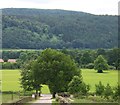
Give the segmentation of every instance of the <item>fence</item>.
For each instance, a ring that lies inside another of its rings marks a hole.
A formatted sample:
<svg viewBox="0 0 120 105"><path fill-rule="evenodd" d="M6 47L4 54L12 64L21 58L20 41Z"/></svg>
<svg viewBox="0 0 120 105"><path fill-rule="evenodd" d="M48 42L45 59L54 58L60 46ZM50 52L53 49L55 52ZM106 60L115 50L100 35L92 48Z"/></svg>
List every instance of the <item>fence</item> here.
<svg viewBox="0 0 120 105"><path fill-rule="evenodd" d="M29 92L16 92L10 91L8 92L3 92L2 95L2 103L11 103L16 102L24 98L31 97L31 93Z"/></svg>

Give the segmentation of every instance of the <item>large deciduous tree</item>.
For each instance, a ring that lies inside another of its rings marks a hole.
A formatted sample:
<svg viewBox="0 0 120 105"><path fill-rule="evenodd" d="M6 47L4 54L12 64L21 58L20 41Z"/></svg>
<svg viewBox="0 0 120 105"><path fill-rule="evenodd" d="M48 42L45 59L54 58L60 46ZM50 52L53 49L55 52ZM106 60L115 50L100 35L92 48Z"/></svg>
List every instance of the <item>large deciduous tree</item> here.
<svg viewBox="0 0 120 105"><path fill-rule="evenodd" d="M45 49L37 60L36 63L37 66L34 69L40 72L39 74L43 74L40 79L42 78L43 83L45 83L49 85L50 90L53 95L54 98L56 93L57 92L62 92L67 91L68 85L68 84L75 75L79 76L80 74L80 72L77 66L74 61L74 60L71 59L70 56L66 55L59 51L51 49L46 49L46 51Z"/></svg>
<svg viewBox="0 0 120 105"><path fill-rule="evenodd" d="M50 49L45 49L41 54L35 61L30 64L29 64L28 68L26 65L25 71L22 71L22 84L24 87L25 88L30 86L37 91L41 83L42 84L47 84L49 86L50 90L53 95L53 99L54 98L56 93L59 92L63 92L67 91L68 87L68 83L72 80L73 76L80 76L80 71L77 66L73 59L68 55L64 54L61 52L56 50ZM28 83L31 81L31 84ZM30 85L33 84L32 86ZM29 67L30 65L30 69ZM28 72L25 72L26 71Z"/></svg>
<svg viewBox="0 0 120 105"><path fill-rule="evenodd" d="M107 70L108 68L108 64L106 59L101 55L99 55L94 62L94 66L95 70L98 70L98 73L103 73L103 70Z"/></svg>

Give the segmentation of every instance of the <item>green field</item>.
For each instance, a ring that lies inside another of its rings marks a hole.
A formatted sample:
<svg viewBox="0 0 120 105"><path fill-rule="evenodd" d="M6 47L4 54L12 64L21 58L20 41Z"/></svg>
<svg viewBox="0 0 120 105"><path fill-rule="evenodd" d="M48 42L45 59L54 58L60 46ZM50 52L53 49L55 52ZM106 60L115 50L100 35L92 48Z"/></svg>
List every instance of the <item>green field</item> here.
<svg viewBox="0 0 120 105"><path fill-rule="evenodd" d="M20 78L20 70L2 70L2 91L18 91L23 90L19 87L22 86L20 84L20 80L19 82ZM48 90L48 86L44 85L43 86L41 90L42 90L42 93L47 94L45 93L50 93L49 88Z"/></svg>
<svg viewBox="0 0 120 105"><path fill-rule="evenodd" d="M85 83L90 84L91 88L91 91L94 91L95 89L95 84L98 84L99 81L103 81L102 82L105 86L107 83L111 83L109 84L114 87L115 86L117 85L118 79L118 71L113 70L109 71L105 71L105 72L101 74L97 73L96 72L95 70L85 69L83 69L82 71L83 81L84 79ZM2 91L17 91L21 90L19 82L20 76L20 71L18 70L2 70ZM42 92L45 93L49 93L49 90L47 86L45 84L42 88Z"/></svg>
<svg viewBox="0 0 120 105"><path fill-rule="evenodd" d="M19 78L20 80L20 71L18 70L2 70L2 91L17 91L21 90L20 85Z"/></svg>
<svg viewBox="0 0 120 105"><path fill-rule="evenodd" d="M97 71L90 69L82 69L82 73L83 81L84 79L85 83L90 84L91 90L91 91L95 91L95 84L98 84L100 80L105 86L108 82L112 87L113 87L117 85L118 81L118 71L114 70L104 71L104 73L97 73Z"/></svg>

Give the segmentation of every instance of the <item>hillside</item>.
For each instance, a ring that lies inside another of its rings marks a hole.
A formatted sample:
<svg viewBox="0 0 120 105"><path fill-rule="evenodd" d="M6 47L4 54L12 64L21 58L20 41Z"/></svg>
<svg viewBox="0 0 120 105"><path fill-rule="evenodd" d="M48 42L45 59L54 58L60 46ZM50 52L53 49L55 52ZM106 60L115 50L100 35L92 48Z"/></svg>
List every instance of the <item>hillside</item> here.
<svg viewBox="0 0 120 105"><path fill-rule="evenodd" d="M87 48L93 49L100 48L110 48L117 47L117 38L118 34L117 29L118 31L117 24L118 24L117 20L118 16L112 16L104 15L106 16L99 15L95 15L82 12L71 11L59 10L29 9L23 9L25 8L20 9L10 8L6 8L8 9L3 9L3 48L11 48L32 49L42 49L50 47L53 48L82 48L80 49Z"/></svg>

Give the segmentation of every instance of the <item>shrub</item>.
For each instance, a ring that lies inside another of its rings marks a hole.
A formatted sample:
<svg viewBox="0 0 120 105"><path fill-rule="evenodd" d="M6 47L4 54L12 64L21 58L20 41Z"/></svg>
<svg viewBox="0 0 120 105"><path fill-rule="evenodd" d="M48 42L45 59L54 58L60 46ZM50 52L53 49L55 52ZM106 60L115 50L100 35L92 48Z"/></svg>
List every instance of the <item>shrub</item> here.
<svg viewBox="0 0 120 105"><path fill-rule="evenodd" d="M86 65L86 68L91 69L95 68L94 67L94 63L88 63L90 64Z"/></svg>
<svg viewBox="0 0 120 105"><path fill-rule="evenodd" d="M90 85L86 85L84 82L81 84L80 91L82 95L87 95L87 93L88 93L90 89Z"/></svg>
<svg viewBox="0 0 120 105"><path fill-rule="evenodd" d="M18 69L19 67L18 63L15 63L5 62L3 63L2 64L2 69Z"/></svg>
<svg viewBox="0 0 120 105"><path fill-rule="evenodd" d="M120 85L118 84L114 89L113 99L115 100L119 100L120 98Z"/></svg>
<svg viewBox="0 0 120 105"><path fill-rule="evenodd" d="M101 80L98 85L95 85L96 89L96 95L102 96L104 92L104 88L105 88L103 84L102 86Z"/></svg>
<svg viewBox="0 0 120 105"><path fill-rule="evenodd" d="M74 96L79 95L87 95L87 93L88 93L90 89L90 85L87 85L83 82L82 81L78 76L74 76L71 82L70 82L68 86L69 86L69 90L68 88L69 93L76 95Z"/></svg>
<svg viewBox="0 0 120 105"><path fill-rule="evenodd" d="M7 62L3 62L5 63L2 63L2 69L11 69L11 63Z"/></svg>
<svg viewBox="0 0 120 105"><path fill-rule="evenodd" d="M73 78L68 85L69 89L68 87L68 92L71 94L75 94L80 92L80 90L82 82L81 78L77 76L74 76Z"/></svg>
<svg viewBox="0 0 120 105"><path fill-rule="evenodd" d="M115 70L117 68L113 66L109 66L110 71L111 70Z"/></svg>
<svg viewBox="0 0 120 105"><path fill-rule="evenodd" d="M110 85L108 83L107 86L105 88L104 93L104 97L108 99L109 99L109 95L110 97L113 93L113 91Z"/></svg>

